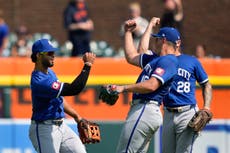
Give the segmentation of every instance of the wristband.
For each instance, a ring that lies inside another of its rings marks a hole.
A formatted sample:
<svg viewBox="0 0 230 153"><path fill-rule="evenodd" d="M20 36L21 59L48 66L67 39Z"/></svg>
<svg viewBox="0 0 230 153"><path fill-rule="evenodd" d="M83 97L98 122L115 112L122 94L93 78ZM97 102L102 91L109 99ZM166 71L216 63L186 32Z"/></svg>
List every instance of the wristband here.
<svg viewBox="0 0 230 153"><path fill-rule="evenodd" d="M86 62L83 64L90 66L92 66L92 63L88 62Z"/></svg>

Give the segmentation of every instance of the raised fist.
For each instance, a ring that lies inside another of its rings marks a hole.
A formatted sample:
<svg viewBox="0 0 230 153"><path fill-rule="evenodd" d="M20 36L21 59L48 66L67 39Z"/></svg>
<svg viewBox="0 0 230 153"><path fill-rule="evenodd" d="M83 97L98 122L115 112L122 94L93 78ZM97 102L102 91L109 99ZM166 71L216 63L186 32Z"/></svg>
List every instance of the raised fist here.
<svg viewBox="0 0 230 153"><path fill-rule="evenodd" d="M137 25L135 20L128 20L126 21L125 22L125 28L124 26L125 30L126 31L131 31L131 32L135 29Z"/></svg>
<svg viewBox="0 0 230 153"><path fill-rule="evenodd" d="M87 63L92 65L93 64L96 57L97 56L93 53L91 52L87 52L83 55L83 59L84 63Z"/></svg>

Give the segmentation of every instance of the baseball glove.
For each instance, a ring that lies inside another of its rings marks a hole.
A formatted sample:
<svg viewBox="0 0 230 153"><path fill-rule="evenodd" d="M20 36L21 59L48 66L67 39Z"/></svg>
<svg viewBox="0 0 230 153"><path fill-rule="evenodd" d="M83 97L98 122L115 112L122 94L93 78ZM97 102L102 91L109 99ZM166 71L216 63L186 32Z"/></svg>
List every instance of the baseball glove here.
<svg viewBox="0 0 230 153"><path fill-rule="evenodd" d="M188 126L194 130L196 132L197 132L201 131L212 118L213 115L211 111L210 113L210 110L206 109L202 109L197 112L195 114L190 121L189 120Z"/></svg>
<svg viewBox="0 0 230 153"><path fill-rule="evenodd" d="M116 85L105 85L107 86L102 86L100 90L99 99L100 99L104 102L109 105L114 105L119 97L119 94L116 90Z"/></svg>
<svg viewBox="0 0 230 153"><path fill-rule="evenodd" d="M78 124L78 130L80 137L81 140L83 144L95 143L100 142L101 138L100 136L100 132L99 125L95 123L89 121L85 119L81 119Z"/></svg>

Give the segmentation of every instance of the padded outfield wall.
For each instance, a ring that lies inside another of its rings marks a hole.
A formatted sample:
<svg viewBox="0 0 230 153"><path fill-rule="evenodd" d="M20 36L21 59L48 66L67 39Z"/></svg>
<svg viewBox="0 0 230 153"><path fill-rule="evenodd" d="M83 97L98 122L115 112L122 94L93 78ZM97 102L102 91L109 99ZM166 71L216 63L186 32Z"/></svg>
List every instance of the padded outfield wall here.
<svg viewBox="0 0 230 153"><path fill-rule="evenodd" d="M131 100L131 94L122 94L115 106L108 106L98 100L98 92L101 85L110 83L115 84L123 84L134 83L140 71L140 69L130 65L122 58L97 58L91 71L87 86L83 92L77 96L73 97L66 97L66 100L85 118L99 122L102 128L102 143L98 145L91 145L87 146L89 153L94 152L104 152L113 153L115 149L123 122L124 121L129 108L129 103ZM28 139L28 135L27 131L30 120L31 112L31 101L29 85L30 78L30 74L33 69L33 65L29 58L1 58L0 73L0 86L4 103L1 102L0 109L4 108L0 115L10 118L9 120L0 120L0 134L2 138L0 140L0 152L5 153L30 153L34 151ZM230 59L220 59L216 60L210 59L206 59L201 61L209 76L210 81L213 85L213 102L211 108L214 114L214 119L201 134L202 135L195 145L196 151L196 153L225 153L230 152L229 148L230 144L229 130L230 128L230 113L228 109L230 106L229 95L230 97ZM55 63L54 70L61 81L71 82L81 70L83 64L80 58L56 58ZM149 152L159 153L161 149L160 136L161 128L154 138ZM202 106L201 90L197 87L196 94L199 106ZM67 117L67 122L72 128L76 128L76 125Z"/></svg>

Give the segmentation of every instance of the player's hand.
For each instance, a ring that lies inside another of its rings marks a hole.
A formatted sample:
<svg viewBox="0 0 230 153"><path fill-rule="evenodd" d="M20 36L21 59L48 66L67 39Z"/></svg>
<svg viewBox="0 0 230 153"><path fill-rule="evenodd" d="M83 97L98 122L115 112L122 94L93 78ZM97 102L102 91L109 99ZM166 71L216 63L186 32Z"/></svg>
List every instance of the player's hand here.
<svg viewBox="0 0 230 153"><path fill-rule="evenodd" d="M125 91L125 86L118 86L117 84L116 89L116 91L119 93L121 93Z"/></svg>
<svg viewBox="0 0 230 153"><path fill-rule="evenodd" d="M135 20L129 20L125 21L125 23L124 28L126 32L128 31L132 31L131 32L135 29L137 25Z"/></svg>
<svg viewBox="0 0 230 153"><path fill-rule="evenodd" d="M150 20L150 25L151 23L152 27L157 27L155 26L160 25L160 18L156 17L154 17Z"/></svg>
<svg viewBox="0 0 230 153"><path fill-rule="evenodd" d="M83 55L83 59L84 63L85 63L90 66L93 64L96 57L96 54L95 54L91 52L87 52Z"/></svg>

